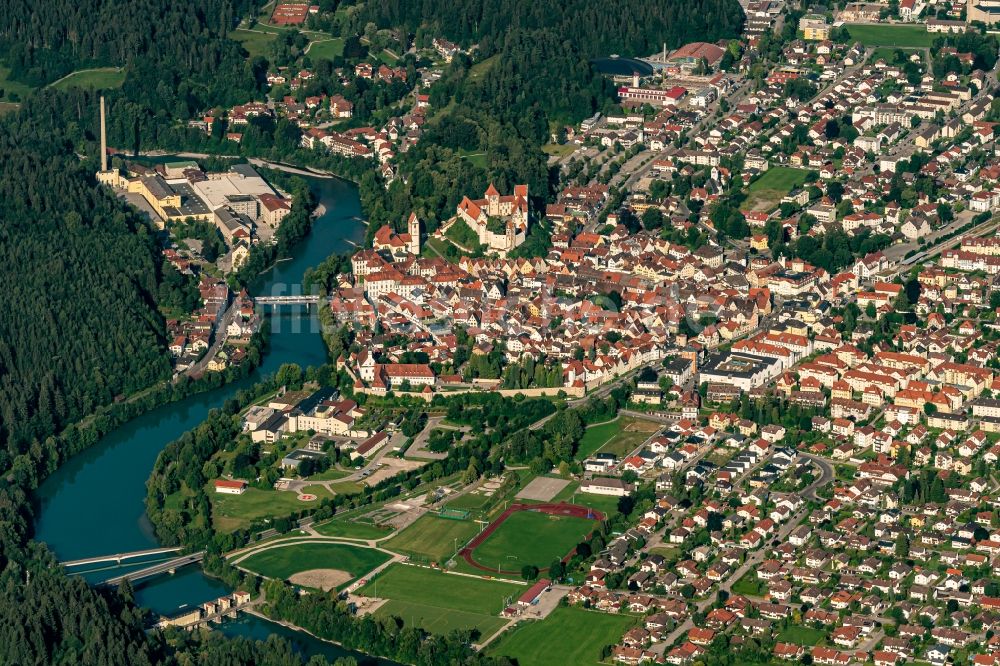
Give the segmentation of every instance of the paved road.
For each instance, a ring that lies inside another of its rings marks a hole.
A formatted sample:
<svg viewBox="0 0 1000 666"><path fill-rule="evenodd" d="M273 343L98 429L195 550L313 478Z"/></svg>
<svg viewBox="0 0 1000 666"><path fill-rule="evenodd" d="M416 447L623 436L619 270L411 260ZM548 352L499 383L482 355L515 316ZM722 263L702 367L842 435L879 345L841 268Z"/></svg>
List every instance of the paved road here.
<svg viewBox="0 0 1000 666"><path fill-rule="evenodd" d="M208 364L216 355L222 347L227 338L226 332L229 325L233 321L239 310L237 303L238 299L234 299L228 306L215 328L213 332L213 343L203 356L195 363L176 375L174 379L175 382L184 376L196 376L202 374L206 369Z"/></svg>
<svg viewBox="0 0 1000 666"><path fill-rule="evenodd" d="M428 443L430 434L434 429L455 430L465 433L472 429L468 426L455 427L446 425L442 427L441 422L446 418L443 416L435 416L429 418L426 426L416 437L404 454L408 457L435 460L443 460L448 456L448 452L433 452L426 448Z"/></svg>
<svg viewBox="0 0 1000 666"><path fill-rule="evenodd" d="M749 554L745 562L720 584L717 589L730 593L733 585L747 573L756 568L770 550L770 546L766 545ZM833 480L834 475L832 466L824 460L810 455L804 455L819 466L821 470L821 476L799 494L811 499L815 497L815 490L821 486ZM776 536L772 541L784 542L787 537L806 517L809 511L808 506L804 506L781 526ZM665 649L673 644L687 633L694 625L690 617L674 630L661 645ZM702 600L696 602L695 607L697 611L702 612L709 608L716 598L717 593L712 593Z"/></svg>
<svg viewBox="0 0 1000 666"><path fill-rule="evenodd" d="M809 460L815 464L820 470L821 474L814 482L800 492L799 494L807 499L815 501L823 501L816 493L817 489L833 481L835 477L835 471L833 465L824 458L810 454L800 453L800 456Z"/></svg>

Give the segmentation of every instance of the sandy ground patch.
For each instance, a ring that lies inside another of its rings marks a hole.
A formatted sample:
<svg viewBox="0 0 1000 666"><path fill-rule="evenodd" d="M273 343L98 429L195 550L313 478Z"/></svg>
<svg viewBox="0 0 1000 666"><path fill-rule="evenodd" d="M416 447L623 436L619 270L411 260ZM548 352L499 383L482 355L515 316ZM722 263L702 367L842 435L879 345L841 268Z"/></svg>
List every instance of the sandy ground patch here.
<svg viewBox="0 0 1000 666"><path fill-rule="evenodd" d="M381 459L382 466L363 482L372 487L385 479L393 476L401 471L407 471L419 468L429 463L425 461L412 461L408 460L385 457Z"/></svg>
<svg viewBox="0 0 1000 666"><path fill-rule="evenodd" d="M352 579L351 574L342 570L332 569L313 569L295 573L288 579L291 583L302 586L327 591L334 589Z"/></svg>
<svg viewBox="0 0 1000 666"><path fill-rule="evenodd" d="M647 420L638 420L638 419L626 424L622 431L630 432L628 431L651 433L656 432L663 427L662 424Z"/></svg>
<svg viewBox="0 0 1000 666"><path fill-rule="evenodd" d="M517 493L516 497L520 499L526 499L540 501L548 501L555 497L561 490L569 484L569 480L563 479L544 477L537 477L527 484L522 490Z"/></svg>

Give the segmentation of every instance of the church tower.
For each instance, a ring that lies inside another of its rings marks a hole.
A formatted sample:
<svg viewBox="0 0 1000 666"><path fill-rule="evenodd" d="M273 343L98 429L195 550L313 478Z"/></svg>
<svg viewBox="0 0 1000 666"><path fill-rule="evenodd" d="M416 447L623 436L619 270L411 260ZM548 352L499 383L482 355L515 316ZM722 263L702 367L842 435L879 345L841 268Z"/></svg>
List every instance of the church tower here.
<svg viewBox="0 0 1000 666"><path fill-rule="evenodd" d="M408 221L408 232L410 236L408 250L411 254L419 256L421 247L420 228L420 221L412 211Z"/></svg>

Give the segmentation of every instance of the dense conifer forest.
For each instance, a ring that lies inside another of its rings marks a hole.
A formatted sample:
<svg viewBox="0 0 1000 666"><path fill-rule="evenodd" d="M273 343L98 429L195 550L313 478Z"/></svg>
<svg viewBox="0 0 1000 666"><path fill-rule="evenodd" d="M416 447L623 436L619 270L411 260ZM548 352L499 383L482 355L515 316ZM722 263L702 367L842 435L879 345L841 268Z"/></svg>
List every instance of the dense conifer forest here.
<svg viewBox="0 0 1000 666"><path fill-rule="evenodd" d="M4 286L4 307L0 313L0 467L9 468L12 458L74 421L92 413L96 407L169 376L170 366L164 348L164 324L156 309L160 264L154 239L140 216L94 182L84 165L59 142L58 128L43 127L24 113L7 119L0 134L0 227L0 281Z"/></svg>

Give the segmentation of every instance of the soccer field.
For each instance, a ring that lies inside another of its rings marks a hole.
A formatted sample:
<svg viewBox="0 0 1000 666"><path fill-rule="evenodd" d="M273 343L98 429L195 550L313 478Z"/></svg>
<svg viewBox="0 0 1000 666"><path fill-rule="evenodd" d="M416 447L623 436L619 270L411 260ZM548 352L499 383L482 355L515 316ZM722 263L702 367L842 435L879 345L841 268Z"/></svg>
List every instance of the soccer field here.
<svg viewBox="0 0 1000 666"><path fill-rule="evenodd" d="M610 614L573 607L560 607L544 620L520 623L513 631L505 634L488 649L489 654L516 659L519 666L593 666L600 663L601 651L604 646L617 643L628 629L638 623L639 619L631 616Z"/></svg>
<svg viewBox="0 0 1000 666"><path fill-rule="evenodd" d="M509 600L514 600L528 588L510 583L449 574L431 569L394 563L358 591L358 595L390 599L377 611L377 615L395 615L432 633L445 634L455 629L479 629L483 635L493 634L505 621L498 616Z"/></svg>
<svg viewBox="0 0 1000 666"><path fill-rule="evenodd" d="M454 553L480 531L479 526L471 520L456 520L441 518L431 514L425 514L408 527L382 545L389 550L410 556L416 560L427 562L444 562L451 558Z"/></svg>
<svg viewBox="0 0 1000 666"><path fill-rule="evenodd" d="M529 564L546 569L554 560L563 558L582 540L598 526L593 520L571 516L557 516L529 511L519 511L512 514L480 545L472 553L472 558L480 565L518 571L524 566Z"/></svg>

